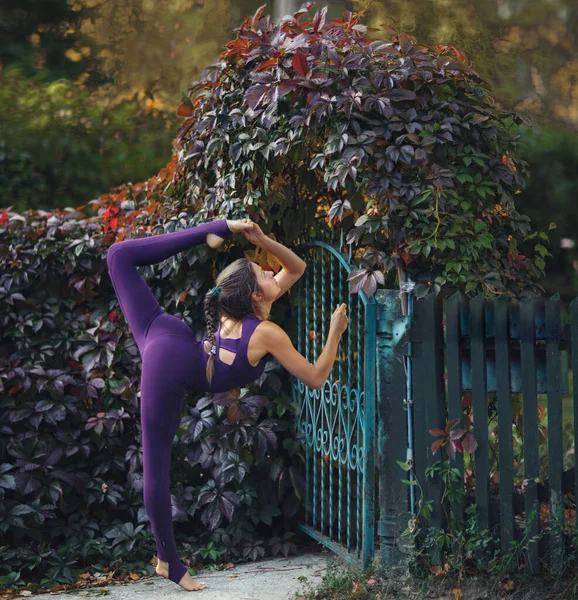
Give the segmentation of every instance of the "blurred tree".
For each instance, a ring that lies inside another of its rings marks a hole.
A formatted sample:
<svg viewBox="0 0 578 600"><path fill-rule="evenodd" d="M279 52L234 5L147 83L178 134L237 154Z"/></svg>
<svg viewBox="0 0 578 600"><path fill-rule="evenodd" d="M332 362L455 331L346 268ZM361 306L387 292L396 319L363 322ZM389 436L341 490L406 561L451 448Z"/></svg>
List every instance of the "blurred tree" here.
<svg viewBox="0 0 578 600"><path fill-rule="evenodd" d="M81 31L102 48L100 55L103 70L113 78L115 86L110 91L114 93L113 102L120 101L137 93L139 98L157 108L175 111L181 101L182 93L206 66L214 62L230 35L230 30L234 25L230 17L230 0L165 0L153 3L146 0L128 0L118 1L90 0L99 16L81 23Z"/></svg>
<svg viewBox="0 0 578 600"><path fill-rule="evenodd" d="M89 76L84 78L95 84L103 83L107 78L99 69L99 62L95 55L96 45L94 40L80 31L81 22L95 17L95 9L79 3L65 0L4 0L0 5L0 64L6 66L18 66L23 75L49 81L61 78L75 79L85 72Z"/></svg>
<svg viewBox="0 0 578 600"><path fill-rule="evenodd" d="M475 65L480 75L490 82L499 104L506 108L526 112L536 124L568 124L578 129L578 5L575 0L555 0L551 2L523 2L516 0L457 0L451 3L451 11L446 10L441 2L428 0L392 0L386 3L355 0L356 8L367 7L365 23L373 27L380 27L382 23L389 23L420 38L425 44L446 44L457 45Z"/></svg>
<svg viewBox="0 0 578 600"><path fill-rule="evenodd" d="M517 197L517 203L521 210L531 218L533 226L538 229L543 228L551 221L557 223L557 228L549 233L552 256L547 260L545 287L549 295L558 292L567 302L578 294L578 212L575 207L576 193L578 186L578 137L575 132L553 127L543 127L526 133L526 145L521 153L524 159L528 161L531 169L531 176L524 191Z"/></svg>

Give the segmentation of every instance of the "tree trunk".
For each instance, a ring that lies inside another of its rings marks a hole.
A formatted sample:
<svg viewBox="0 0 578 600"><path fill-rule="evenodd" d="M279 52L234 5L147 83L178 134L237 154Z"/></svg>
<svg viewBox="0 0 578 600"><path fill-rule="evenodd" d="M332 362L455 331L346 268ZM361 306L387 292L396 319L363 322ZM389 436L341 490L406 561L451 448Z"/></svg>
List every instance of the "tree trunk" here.
<svg viewBox="0 0 578 600"><path fill-rule="evenodd" d="M276 22L280 21L281 18L287 15L291 15L295 13L299 8L302 3L297 0L274 0L273 13L273 20Z"/></svg>

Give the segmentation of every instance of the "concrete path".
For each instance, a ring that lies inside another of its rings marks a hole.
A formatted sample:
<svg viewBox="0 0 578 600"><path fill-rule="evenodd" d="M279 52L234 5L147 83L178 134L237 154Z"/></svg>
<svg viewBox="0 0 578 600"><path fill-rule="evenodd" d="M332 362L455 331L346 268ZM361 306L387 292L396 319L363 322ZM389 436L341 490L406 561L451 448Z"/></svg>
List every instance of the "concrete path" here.
<svg viewBox="0 0 578 600"><path fill-rule="evenodd" d="M153 599L168 600L189 597L193 600L291 600L315 585L320 583L331 559L335 563L336 557L331 552L309 553L298 556L276 558L238 565L226 571L218 571L200 570L193 578L208 585L200 591L188 592L173 582L157 575L131 583L110 585L105 587L87 587L82 590L82 596L89 597L105 595L110 600L130 600ZM33 595L34 600L53 600L54 595L48 594ZM306 581L298 579L305 577Z"/></svg>

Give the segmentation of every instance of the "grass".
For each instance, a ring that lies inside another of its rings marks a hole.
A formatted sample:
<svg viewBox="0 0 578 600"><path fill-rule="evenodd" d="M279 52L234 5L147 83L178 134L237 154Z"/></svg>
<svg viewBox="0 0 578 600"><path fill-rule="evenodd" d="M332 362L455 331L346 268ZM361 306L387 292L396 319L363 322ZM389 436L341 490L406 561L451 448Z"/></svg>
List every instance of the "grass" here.
<svg viewBox="0 0 578 600"><path fill-rule="evenodd" d="M556 579L548 575L531 575L524 572L515 574L491 573L478 570L473 567L462 570L462 576L451 572L438 577L427 573L422 577L411 576L407 561L402 560L396 567L380 566L378 556L369 569L365 570L345 564L333 555L329 554L327 560L328 567L321 582L316 584L309 583L307 576L298 578L304 587L303 591L294 595L291 600L494 600L506 598L513 600L571 600L578 599L578 576Z"/></svg>

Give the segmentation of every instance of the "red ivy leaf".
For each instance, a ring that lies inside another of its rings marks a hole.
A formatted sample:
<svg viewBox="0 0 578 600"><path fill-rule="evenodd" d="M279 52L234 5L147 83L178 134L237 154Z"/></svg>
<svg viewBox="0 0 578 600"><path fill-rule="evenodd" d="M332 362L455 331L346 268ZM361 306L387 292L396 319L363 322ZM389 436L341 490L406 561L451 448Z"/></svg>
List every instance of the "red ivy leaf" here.
<svg viewBox="0 0 578 600"><path fill-rule="evenodd" d="M412 41L412 37L407 34L403 33L400 33L399 38L399 42L400 48L404 53L408 53L411 49L413 45Z"/></svg>
<svg viewBox="0 0 578 600"><path fill-rule="evenodd" d="M462 62L466 62L466 58L464 54L453 46L449 45L451 46L448 46L449 50Z"/></svg>
<svg viewBox="0 0 578 600"><path fill-rule="evenodd" d="M298 87L299 80L287 79L289 80L284 80L279 83L278 88L278 92L280 96L284 96Z"/></svg>
<svg viewBox="0 0 578 600"><path fill-rule="evenodd" d="M437 435L446 436L446 431L442 429L433 429L429 430L429 432L431 435Z"/></svg>
<svg viewBox="0 0 578 600"><path fill-rule="evenodd" d="M470 454L474 453L478 445L477 441L472 433L468 432L463 440L463 446L464 450Z"/></svg>
<svg viewBox="0 0 578 600"><path fill-rule="evenodd" d="M266 92L268 91L269 87L264 85L256 84L258 85L251 86L245 93L245 99L249 106L254 109L261 100Z"/></svg>
<svg viewBox="0 0 578 600"><path fill-rule="evenodd" d="M388 24L381 24L381 28L382 27L387 30L391 33L397 36L397 31L395 28Z"/></svg>
<svg viewBox="0 0 578 600"><path fill-rule="evenodd" d="M450 431L449 435L450 439L455 440L455 439L460 437L466 432L466 428L461 428L454 430Z"/></svg>
<svg viewBox="0 0 578 600"><path fill-rule="evenodd" d="M326 20L327 7L324 8L317 12L315 15L312 23L314 32L317 33L321 30L325 24Z"/></svg>
<svg viewBox="0 0 578 600"><path fill-rule="evenodd" d="M108 209L103 212L101 216L104 217L110 217L119 212L120 209L117 207L109 207Z"/></svg>
<svg viewBox="0 0 578 600"><path fill-rule="evenodd" d="M262 5L256 12L253 17L252 20L252 26L253 30L256 27L264 12L265 8L266 5Z"/></svg>
<svg viewBox="0 0 578 600"><path fill-rule="evenodd" d="M307 13L315 3L316 2L310 1L303 4L303 5L294 15L294 22L297 23L303 15Z"/></svg>
<svg viewBox="0 0 578 600"><path fill-rule="evenodd" d="M183 117L187 117L192 115L193 113L193 109L185 104L181 104L178 109L178 115Z"/></svg>
<svg viewBox="0 0 578 600"><path fill-rule="evenodd" d="M431 451L432 449L432 454L435 454L441 445L444 443L445 439L444 440L443 438L436 441L432 444Z"/></svg>
<svg viewBox="0 0 578 600"><path fill-rule="evenodd" d="M295 71L302 77L306 77L308 70L308 65L306 56L301 52L299 52L294 55L292 62L292 65Z"/></svg>
<svg viewBox="0 0 578 600"><path fill-rule="evenodd" d="M269 68L277 64L278 64L278 58L272 58L268 60L267 60L254 70L256 71L254 72L260 72Z"/></svg>
<svg viewBox="0 0 578 600"><path fill-rule="evenodd" d="M3 225L6 221L8 219L8 215L9 209L10 207L1 212L3 213L0 214L0 225Z"/></svg>
<svg viewBox="0 0 578 600"><path fill-rule="evenodd" d="M401 257L406 265L410 264L412 262L417 258L417 256L411 255L404 251L401 255Z"/></svg>

